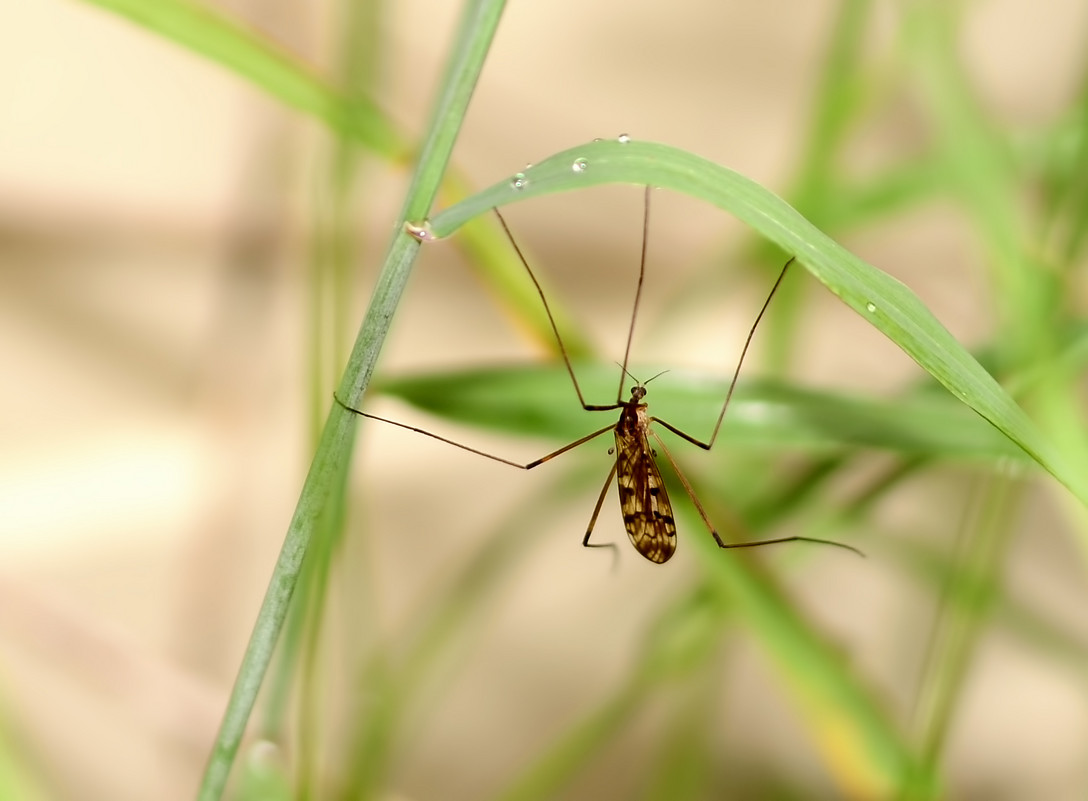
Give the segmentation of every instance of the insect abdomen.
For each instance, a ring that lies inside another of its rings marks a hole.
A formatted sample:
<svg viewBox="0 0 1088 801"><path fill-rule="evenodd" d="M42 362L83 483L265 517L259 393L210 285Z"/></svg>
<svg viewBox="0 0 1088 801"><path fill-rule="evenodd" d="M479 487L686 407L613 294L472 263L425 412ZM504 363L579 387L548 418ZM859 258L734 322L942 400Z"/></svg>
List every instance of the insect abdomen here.
<svg viewBox="0 0 1088 801"><path fill-rule="evenodd" d="M643 431L625 431L621 423L616 430L617 483L624 524L631 542L639 553L652 562L663 563L671 557L676 547L675 523L671 504L648 442Z"/></svg>

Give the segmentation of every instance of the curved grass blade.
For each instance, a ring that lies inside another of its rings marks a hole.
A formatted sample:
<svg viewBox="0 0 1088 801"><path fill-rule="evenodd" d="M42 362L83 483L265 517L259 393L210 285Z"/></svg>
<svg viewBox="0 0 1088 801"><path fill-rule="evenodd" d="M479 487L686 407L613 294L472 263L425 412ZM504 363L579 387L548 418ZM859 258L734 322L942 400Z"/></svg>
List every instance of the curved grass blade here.
<svg viewBox="0 0 1088 801"><path fill-rule="evenodd" d="M525 170L518 180L501 182L432 217L428 225L435 236L448 236L466 221L495 206L540 195L611 183L628 183L667 188L706 201L726 210L787 252L836 295L890 339L960 400L997 428L1088 505L1088 478L1074 470L998 383L943 326L908 287L860 259L821 232L781 198L738 173L687 152L656 143L629 141L623 136L619 140L595 142L561 152Z"/></svg>

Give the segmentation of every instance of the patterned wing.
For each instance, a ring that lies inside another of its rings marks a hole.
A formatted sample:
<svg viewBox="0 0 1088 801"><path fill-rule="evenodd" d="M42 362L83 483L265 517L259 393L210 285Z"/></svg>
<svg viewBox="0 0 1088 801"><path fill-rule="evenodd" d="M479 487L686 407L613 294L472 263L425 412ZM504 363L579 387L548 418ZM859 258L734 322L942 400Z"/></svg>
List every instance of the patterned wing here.
<svg viewBox="0 0 1088 801"><path fill-rule="evenodd" d="M639 553L652 562L664 563L673 555L676 545L676 531L672 508L660 473L646 438L634 433L627 435L616 429L617 483L624 523L631 542Z"/></svg>

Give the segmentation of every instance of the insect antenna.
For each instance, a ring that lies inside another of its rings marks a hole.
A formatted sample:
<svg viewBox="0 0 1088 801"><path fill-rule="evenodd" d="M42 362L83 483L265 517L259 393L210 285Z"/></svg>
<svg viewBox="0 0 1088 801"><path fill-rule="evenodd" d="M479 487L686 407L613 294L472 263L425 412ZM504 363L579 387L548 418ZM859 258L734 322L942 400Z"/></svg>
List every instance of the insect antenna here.
<svg viewBox="0 0 1088 801"><path fill-rule="evenodd" d="M623 365L619 362L613 362L618 366L620 366L623 373L638 385L644 386L659 377L671 371L667 369L661 371L645 381L641 381L636 377Z"/></svg>

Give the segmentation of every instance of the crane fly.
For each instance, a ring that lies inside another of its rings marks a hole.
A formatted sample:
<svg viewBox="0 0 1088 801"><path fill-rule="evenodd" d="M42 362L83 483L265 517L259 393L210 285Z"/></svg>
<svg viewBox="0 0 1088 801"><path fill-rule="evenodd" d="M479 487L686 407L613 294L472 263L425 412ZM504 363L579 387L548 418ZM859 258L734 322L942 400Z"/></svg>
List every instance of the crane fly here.
<svg viewBox="0 0 1088 801"><path fill-rule="evenodd" d="M521 463L488 453L422 429L375 415L346 405L335 395L336 402L349 412L415 432L492 460L524 470L530 470L610 431L614 432L614 462L597 500L582 543L586 547L615 547L614 543L591 543L590 538L612 482L616 481L624 524L632 546L649 561L660 564L669 560L676 550L676 528L672 505L655 458L657 453L650 439L660 448L716 543L722 549L745 548L800 541L832 545L864 555L853 546L833 541L796 535L759 540L727 543L721 538L690 483L679 468L664 442L650 426L655 423L708 452L716 441L745 357L760 322L793 261L792 257L785 264L748 333L711 437L705 443L648 412L646 382L635 381L627 401L622 397L636 319L645 278L650 190L648 185L645 190L642 245L638 281L615 403L600 405L586 402L542 287L498 209L494 210L521 263L532 281L541 300L580 404L586 412L620 411L618 423L608 425L529 463Z"/></svg>

